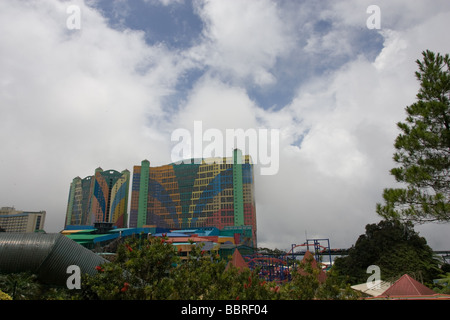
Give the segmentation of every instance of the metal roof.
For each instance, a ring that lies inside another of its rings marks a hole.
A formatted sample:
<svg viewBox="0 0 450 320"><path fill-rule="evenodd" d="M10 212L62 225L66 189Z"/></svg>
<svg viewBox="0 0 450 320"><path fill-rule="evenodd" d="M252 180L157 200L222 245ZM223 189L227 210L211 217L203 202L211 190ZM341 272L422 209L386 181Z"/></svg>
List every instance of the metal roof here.
<svg viewBox="0 0 450 320"><path fill-rule="evenodd" d="M68 277L67 268L72 265L78 266L82 274L95 274L95 267L108 261L62 234L56 233L51 234L41 233L0 233L0 272L9 273L30 272L36 274L42 282L54 284L65 285Z"/></svg>
<svg viewBox="0 0 450 320"><path fill-rule="evenodd" d="M382 296L407 296L432 295L437 294L433 290L429 288L412 278L407 274L405 274L397 280L392 286L382 293Z"/></svg>
<svg viewBox="0 0 450 320"><path fill-rule="evenodd" d="M381 282L375 285L374 285L370 283L364 283L356 285L352 285L351 288L355 290L371 296L378 296L380 295L389 288L392 284L392 283L384 281L379 281Z"/></svg>

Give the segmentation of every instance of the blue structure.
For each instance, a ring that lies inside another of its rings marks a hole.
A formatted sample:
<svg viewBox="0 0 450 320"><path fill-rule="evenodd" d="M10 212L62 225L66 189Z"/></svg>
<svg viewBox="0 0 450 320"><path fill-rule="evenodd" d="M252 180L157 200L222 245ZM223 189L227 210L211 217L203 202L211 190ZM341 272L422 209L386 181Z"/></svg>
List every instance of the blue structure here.
<svg viewBox="0 0 450 320"><path fill-rule="evenodd" d="M146 236L157 233L168 233L169 229L155 228L113 228L105 229L97 228L94 226L78 226L68 225L61 233L83 246L89 249L93 249L97 246L103 246L117 239L133 236Z"/></svg>

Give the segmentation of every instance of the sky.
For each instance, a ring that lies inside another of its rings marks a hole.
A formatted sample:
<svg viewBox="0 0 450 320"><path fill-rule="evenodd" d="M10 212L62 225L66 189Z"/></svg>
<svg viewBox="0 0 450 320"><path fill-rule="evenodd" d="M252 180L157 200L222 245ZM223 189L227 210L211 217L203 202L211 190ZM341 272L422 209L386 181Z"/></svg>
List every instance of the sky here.
<svg viewBox="0 0 450 320"><path fill-rule="evenodd" d="M0 206L13 206L18 210L47 212L45 229L49 233L63 230L70 184L73 178L93 175L96 168L133 171L133 167L146 158L155 166L172 163L175 143L170 136L179 128L194 132L194 124L200 122L203 130L275 130L279 132L277 170L274 174L261 174L262 163L255 162L255 188L258 246L285 249L313 238L329 239L332 248L349 248L365 230L365 225L381 221L374 209L382 201L382 189L399 186L389 172L393 166L394 141L399 132L395 123L405 120L405 107L415 102L419 84L414 75L422 52L428 49L442 54L449 53L450 2L446 0L418 1L349 0L339 1L280 0L77 0L2 0L0 4L0 137ZM416 226L415 230L436 250L450 250L449 223ZM367 10L374 4L380 11Z"/></svg>

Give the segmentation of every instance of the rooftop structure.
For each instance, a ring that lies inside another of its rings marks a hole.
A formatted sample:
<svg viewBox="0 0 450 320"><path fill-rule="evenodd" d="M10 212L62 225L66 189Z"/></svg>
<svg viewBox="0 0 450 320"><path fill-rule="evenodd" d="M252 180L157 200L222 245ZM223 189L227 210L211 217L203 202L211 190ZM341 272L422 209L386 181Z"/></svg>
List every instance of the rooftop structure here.
<svg viewBox="0 0 450 320"><path fill-rule="evenodd" d="M450 295L446 294L439 294L430 289L407 274L405 274L401 277L382 293L369 298L367 299L376 300L450 300Z"/></svg>

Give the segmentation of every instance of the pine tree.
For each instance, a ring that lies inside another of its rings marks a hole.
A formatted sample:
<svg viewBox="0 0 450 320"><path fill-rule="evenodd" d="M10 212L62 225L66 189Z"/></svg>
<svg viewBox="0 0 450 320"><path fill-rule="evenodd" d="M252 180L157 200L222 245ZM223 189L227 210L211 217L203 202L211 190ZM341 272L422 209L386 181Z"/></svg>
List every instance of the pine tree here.
<svg viewBox="0 0 450 320"><path fill-rule="evenodd" d="M385 205L377 204L377 213L384 218L420 223L429 222L448 222L450 218L450 177L449 173L450 165L450 115L449 111L450 103L450 59L448 53L444 56L427 50L423 53L423 61L416 61L420 70L416 72L416 76L420 83L420 88L417 97L418 101L406 108L407 116L406 121L398 123L398 128L402 131L395 141L396 150L393 160L400 165L390 171L397 181L404 184L406 188L397 188L385 189L383 193Z"/></svg>

